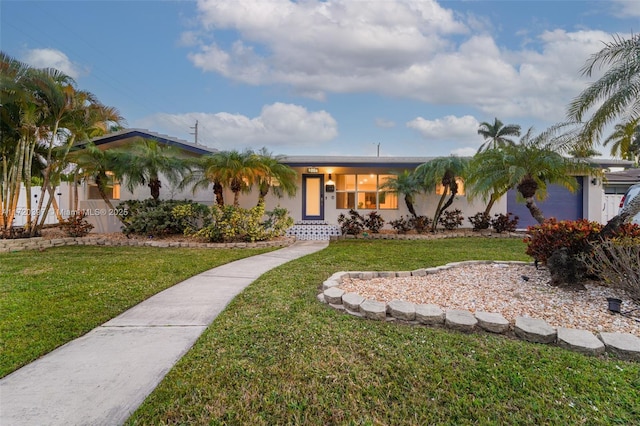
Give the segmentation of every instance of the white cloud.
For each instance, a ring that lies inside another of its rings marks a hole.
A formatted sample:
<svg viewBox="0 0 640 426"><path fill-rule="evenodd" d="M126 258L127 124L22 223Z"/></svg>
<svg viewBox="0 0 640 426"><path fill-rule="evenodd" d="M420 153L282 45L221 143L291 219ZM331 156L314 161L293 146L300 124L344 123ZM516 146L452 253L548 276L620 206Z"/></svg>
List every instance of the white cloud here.
<svg viewBox="0 0 640 426"><path fill-rule="evenodd" d="M640 17L640 3L636 0L612 0L613 15L619 17L625 18L636 17Z"/></svg>
<svg viewBox="0 0 640 426"><path fill-rule="evenodd" d="M275 103L263 107L259 116L251 118L244 115L221 112L212 114L202 113L172 114L160 113L146 118L135 124L139 126L151 129L160 129L171 134L181 134L198 120L199 125L199 138L203 143L222 150L237 149L267 145L274 147L291 146L311 146L332 140L338 135L337 124L334 118L328 113L324 111L311 112L302 106L280 103Z"/></svg>
<svg viewBox="0 0 640 426"><path fill-rule="evenodd" d="M428 140L461 142L463 143L476 142L480 146L481 140L476 133L480 123L474 117L467 115L462 117L450 116L452 115L432 120L428 120L422 117L418 117L406 123L407 127L414 129L424 138Z"/></svg>
<svg viewBox="0 0 640 426"><path fill-rule="evenodd" d="M67 55L60 51L55 49L48 49L31 49L20 59L25 63L35 68L54 68L62 72L72 78L77 79L82 73L81 68L70 60Z"/></svg>
<svg viewBox="0 0 640 426"><path fill-rule="evenodd" d="M377 118L376 117L375 122L376 127L383 128L392 128L396 126L396 122L382 118Z"/></svg>
<svg viewBox="0 0 640 426"><path fill-rule="evenodd" d="M295 93L323 101L328 93L347 93L370 92L444 105L463 105L475 108L490 116L531 117L535 119L555 122L564 120L566 104L586 86L587 79L578 74L586 59L602 47L601 41L610 39L610 35L600 31L549 31L538 35L532 34L528 48L509 50L499 45L489 32L492 26L481 15L457 15L433 1L404 0L368 1L336 0L295 2L287 0L199 0L201 34L213 37L215 42L199 39L189 58L196 67L225 76L230 79L254 85L281 84L291 87ZM194 33L189 33L187 39L195 44ZM231 33L237 39L227 40Z"/></svg>

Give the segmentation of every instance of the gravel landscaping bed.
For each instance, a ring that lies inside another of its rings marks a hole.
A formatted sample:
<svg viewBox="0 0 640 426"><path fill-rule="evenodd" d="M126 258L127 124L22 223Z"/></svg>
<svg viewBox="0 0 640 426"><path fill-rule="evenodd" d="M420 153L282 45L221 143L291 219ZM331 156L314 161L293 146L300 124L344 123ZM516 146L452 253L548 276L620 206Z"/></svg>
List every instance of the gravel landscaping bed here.
<svg viewBox="0 0 640 426"><path fill-rule="evenodd" d="M615 297L623 299L622 312L638 309L630 314L640 320L640 304L634 303L624 292L592 283L585 283L586 290L569 290L551 286L549 271L545 268L536 269L533 265L519 264L466 264L423 276L416 276L364 279L344 278L338 287L349 293L356 293L366 298L387 303L395 299L420 304L436 304L446 310L459 309L500 313L508 320L513 323L518 315L542 319L555 327L577 328L594 332L626 332L640 337L640 323L631 318L609 312L606 297Z"/></svg>

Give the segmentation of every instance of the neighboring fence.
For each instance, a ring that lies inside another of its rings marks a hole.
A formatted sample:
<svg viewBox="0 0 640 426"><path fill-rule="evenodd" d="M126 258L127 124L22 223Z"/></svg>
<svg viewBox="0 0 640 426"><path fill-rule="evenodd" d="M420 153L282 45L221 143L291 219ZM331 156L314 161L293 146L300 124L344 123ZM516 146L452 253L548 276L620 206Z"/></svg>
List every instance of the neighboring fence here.
<svg viewBox="0 0 640 426"><path fill-rule="evenodd" d="M621 194L605 194L603 200L603 210L602 219L603 223L607 223L610 219L617 215L620 209L619 205L623 195Z"/></svg>
<svg viewBox="0 0 640 426"><path fill-rule="evenodd" d="M20 227L25 225L27 218L27 212L26 191L23 185L21 189L13 225L15 227ZM62 183L56 190L56 200L61 210L62 216L66 218L69 214L68 201L69 187L67 183ZM32 187L31 190L32 193L31 210L33 216L38 208L38 204L43 194L41 187ZM45 224L57 224L58 222L53 207L51 207L46 217ZM45 208L49 198L47 192L44 193L45 199L43 203L43 209Z"/></svg>

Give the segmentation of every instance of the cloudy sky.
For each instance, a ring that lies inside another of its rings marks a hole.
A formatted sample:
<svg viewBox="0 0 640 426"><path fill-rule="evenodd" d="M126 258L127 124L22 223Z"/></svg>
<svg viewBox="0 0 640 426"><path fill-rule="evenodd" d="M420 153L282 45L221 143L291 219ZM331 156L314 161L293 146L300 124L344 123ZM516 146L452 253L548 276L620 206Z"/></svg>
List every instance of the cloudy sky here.
<svg viewBox="0 0 640 426"><path fill-rule="evenodd" d="M423 156L472 155L483 142L476 132L480 122L499 120L542 131L551 124L565 120L566 106L591 81L579 73L586 60L616 34L623 36L640 31L640 1L513 1L335 0L59 1L1 0L1 51L36 67L55 67L75 78L79 88L93 92L103 103L118 108L130 127L143 128L192 141L193 126L198 122L198 143L221 149L267 148L276 154L351 155L378 155Z"/></svg>

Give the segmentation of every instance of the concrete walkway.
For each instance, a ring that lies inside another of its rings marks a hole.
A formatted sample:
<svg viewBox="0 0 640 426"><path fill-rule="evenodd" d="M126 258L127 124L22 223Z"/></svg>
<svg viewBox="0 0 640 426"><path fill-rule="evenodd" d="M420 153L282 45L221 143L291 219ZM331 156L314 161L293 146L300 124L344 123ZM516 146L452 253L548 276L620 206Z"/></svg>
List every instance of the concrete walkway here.
<svg viewBox="0 0 640 426"><path fill-rule="evenodd" d="M327 247L328 241L299 241L286 248L240 260L212 269L188 279L152 297L83 336L57 349L0 380L0 426L24 425L121 425L156 387L170 369L192 346L205 329L237 294L268 270Z"/></svg>

